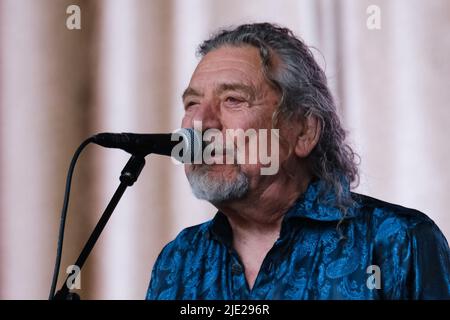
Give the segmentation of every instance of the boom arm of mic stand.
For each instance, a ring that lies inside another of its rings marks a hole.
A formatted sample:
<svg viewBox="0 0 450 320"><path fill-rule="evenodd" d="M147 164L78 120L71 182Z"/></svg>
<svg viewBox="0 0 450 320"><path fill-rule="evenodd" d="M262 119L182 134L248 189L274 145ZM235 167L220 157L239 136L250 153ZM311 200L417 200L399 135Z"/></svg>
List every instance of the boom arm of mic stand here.
<svg viewBox="0 0 450 320"><path fill-rule="evenodd" d="M144 156L140 155L132 155L122 171L120 178L120 184L114 194L89 238L75 263L78 268L78 271L80 271L104 228L125 191L127 187L132 186L140 174L145 164ZM69 275L66 279L62 287L55 295L53 299L56 300L79 300L80 298L78 294L71 292L68 286Z"/></svg>

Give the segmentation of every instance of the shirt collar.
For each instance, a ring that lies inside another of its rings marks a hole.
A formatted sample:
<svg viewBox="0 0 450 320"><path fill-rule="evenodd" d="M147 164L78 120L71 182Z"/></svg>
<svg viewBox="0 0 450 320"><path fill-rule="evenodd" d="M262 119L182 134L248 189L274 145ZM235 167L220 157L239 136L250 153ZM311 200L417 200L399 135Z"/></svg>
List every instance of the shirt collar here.
<svg viewBox="0 0 450 320"><path fill-rule="evenodd" d="M218 211L213 219L210 221L207 232L208 237L210 237L223 242L230 248L232 247L232 230L227 217L220 211Z"/></svg>
<svg viewBox="0 0 450 320"><path fill-rule="evenodd" d="M285 220L293 218L306 218L318 221L339 221L342 219L346 219L355 217L359 206L356 202L352 201L351 205L348 205L345 214L337 202L337 197L335 191L327 187L326 183L322 180L314 180L309 183L306 191L302 194L288 211L285 216ZM347 199L351 199L350 185L344 178L340 185L342 192L341 198Z"/></svg>

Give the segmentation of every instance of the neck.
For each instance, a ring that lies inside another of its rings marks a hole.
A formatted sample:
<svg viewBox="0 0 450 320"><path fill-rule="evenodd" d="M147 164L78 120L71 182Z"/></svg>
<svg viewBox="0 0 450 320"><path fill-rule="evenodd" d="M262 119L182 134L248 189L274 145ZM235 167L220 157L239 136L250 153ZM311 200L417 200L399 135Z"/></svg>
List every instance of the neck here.
<svg viewBox="0 0 450 320"><path fill-rule="evenodd" d="M285 214L298 198L306 189L310 180L310 176L301 177L297 177L288 176L283 179L278 179L265 186L259 190L253 190L244 198L237 201L233 201L217 205L217 208L226 215L230 223L235 238L248 237L256 236L256 237L272 235L279 235L283 218Z"/></svg>
<svg viewBox="0 0 450 320"><path fill-rule="evenodd" d="M297 199L306 189L311 178L302 177L296 177L288 176L278 177L269 183L261 183L261 190L251 190L249 194L243 199L222 204L217 206L228 218L233 234L233 246L240 257L244 265L245 275L249 288L252 289L264 259L267 254L279 237L283 218L285 214Z"/></svg>

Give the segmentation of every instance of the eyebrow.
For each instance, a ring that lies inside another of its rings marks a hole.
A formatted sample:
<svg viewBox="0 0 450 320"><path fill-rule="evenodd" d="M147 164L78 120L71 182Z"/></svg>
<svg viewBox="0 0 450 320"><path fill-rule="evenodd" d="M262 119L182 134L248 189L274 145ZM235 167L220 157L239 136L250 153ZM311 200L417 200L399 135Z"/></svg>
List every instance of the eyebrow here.
<svg viewBox="0 0 450 320"><path fill-rule="evenodd" d="M182 99L183 101L185 100L187 96L194 96L199 97L197 96L202 96L199 92L191 87L189 87L185 89L182 95Z"/></svg>
<svg viewBox="0 0 450 320"><path fill-rule="evenodd" d="M229 91L241 91L249 95L249 96L253 101L253 99L255 95L255 91L253 87L249 85L247 85L240 83L224 83L218 86L217 92L222 93L220 92Z"/></svg>
<svg viewBox="0 0 450 320"><path fill-rule="evenodd" d="M216 93L221 93L225 91L240 91L244 92L249 95L251 99L254 99L255 93L254 87L240 83L222 83L215 89ZM188 96L190 96L199 97L204 95L195 89L191 87L187 87L189 88L186 88L182 95L183 102Z"/></svg>

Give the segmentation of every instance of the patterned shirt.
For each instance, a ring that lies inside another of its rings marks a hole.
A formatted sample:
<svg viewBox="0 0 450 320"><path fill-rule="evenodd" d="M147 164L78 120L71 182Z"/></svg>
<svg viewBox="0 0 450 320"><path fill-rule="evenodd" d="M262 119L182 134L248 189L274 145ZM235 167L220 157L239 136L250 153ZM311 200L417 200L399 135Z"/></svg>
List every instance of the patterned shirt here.
<svg viewBox="0 0 450 320"><path fill-rule="evenodd" d="M211 221L184 229L175 239L164 247L154 266L146 299L337 299L450 299L450 251L446 239L433 221L422 212L385 202L349 191L348 185L343 184L345 192L354 200L344 216L335 203L335 195L331 190L324 193L325 185L319 180L310 183L307 189L284 216L279 237L265 257L251 291L246 280L242 261L232 245L232 231L226 216L219 211Z"/></svg>

